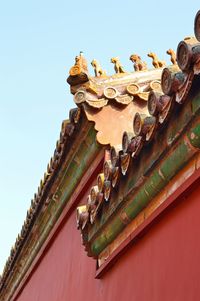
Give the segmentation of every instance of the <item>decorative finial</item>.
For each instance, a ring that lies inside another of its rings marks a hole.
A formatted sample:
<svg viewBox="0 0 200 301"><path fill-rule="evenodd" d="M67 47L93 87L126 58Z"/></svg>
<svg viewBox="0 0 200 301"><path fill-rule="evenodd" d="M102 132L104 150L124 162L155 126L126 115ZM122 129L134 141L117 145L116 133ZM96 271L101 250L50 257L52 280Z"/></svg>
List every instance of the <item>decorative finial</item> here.
<svg viewBox="0 0 200 301"><path fill-rule="evenodd" d="M111 58L111 63L115 64L114 65L114 68L116 73L125 73L125 71L121 63L120 62L118 57L115 57Z"/></svg>
<svg viewBox="0 0 200 301"><path fill-rule="evenodd" d="M87 62L83 55L83 53L81 50L79 55L75 57L75 62L74 66L71 67L69 71L70 76L67 78L67 82L72 86L86 82L89 80L88 73L88 69Z"/></svg>
<svg viewBox="0 0 200 301"><path fill-rule="evenodd" d="M166 64L164 61L160 61L155 53L151 52L149 54L148 52L148 57L152 58L152 63L155 68L161 68L167 65Z"/></svg>
<svg viewBox="0 0 200 301"><path fill-rule="evenodd" d="M133 62L134 66L134 70L137 71L143 71L148 70L146 62L144 62L142 61L140 56L136 54L132 54L129 59Z"/></svg>
<svg viewBox="0 0 200 301"><path fill-rule="evenodd" d="M102 69L99 63L96 59L93 59L91 63L91 64L94 69L95 75L96 77L101 76L106 76L106 71L102 70Z"/></svg>
<svg viewBox="0 0 200 301"><path fill-rule="evenodd" d="M71 68L69 72L71 76L79 75L81 72L88 73L87 61L86 60L83 55L83 53L81 50L79 55L75 57L75 63L73 67Z"/></svg>
<svg viewBox="0 0 200 301"><path fill-rule="evenodd" d="M173 65L176 65L177 64L176 59L176 55L173 49L169 49L165 52L172 57L170 58L172 59L170 59Z"/></svg>

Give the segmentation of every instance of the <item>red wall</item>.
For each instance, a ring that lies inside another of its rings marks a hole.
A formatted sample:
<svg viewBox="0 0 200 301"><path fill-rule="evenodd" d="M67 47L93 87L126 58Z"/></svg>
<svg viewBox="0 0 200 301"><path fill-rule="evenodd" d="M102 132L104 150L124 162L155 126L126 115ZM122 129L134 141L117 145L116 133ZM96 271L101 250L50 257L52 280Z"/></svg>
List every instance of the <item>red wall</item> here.
<svg viewBox="0 0 200 301"><path fill-rule="evenodd" d="M17 300L20 301L90 301L106 301L119 300L128 301L132 300L143 301L191 301L200 300L200 191L200 187L190 194L190 196L176 205L176 207L171 209L139 240L123 254L111 269L100 279L94 279L95 269L95 260L87 257L83 247L81 244L80 233L76 228L75 213L71 215L57 236L46 254L24 288Z"/></svg>

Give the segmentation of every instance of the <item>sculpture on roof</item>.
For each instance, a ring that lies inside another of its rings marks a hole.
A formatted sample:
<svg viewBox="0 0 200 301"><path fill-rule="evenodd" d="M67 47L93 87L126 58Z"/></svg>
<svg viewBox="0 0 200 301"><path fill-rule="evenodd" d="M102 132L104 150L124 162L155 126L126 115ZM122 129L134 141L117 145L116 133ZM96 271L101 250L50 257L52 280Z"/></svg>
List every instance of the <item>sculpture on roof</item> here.
<svg viewBox="0 0 200 301"><path fill-rule="evenodd" d="M67 78L67 82L72 86L79 84L81 84L88 81L89 80L88 75L88 69L87 62L83 55L83 51L82 53L81 51L79 55L75 57L75 62L74 66L71 67L69 71L69 77Z"/></svg>
<svg viewBox="0 0 200 301"><path fill-rule="evenodd" d="M111 58L111 63L115 64L114 65L114 68L116 73L125 73L125 71L121 63L120 62L118 57L115 57Z"/></svg>
<svg viewBox="0 0 200 301"><path fill-rule="evenodd" d="M140 56L136 54L133 54L130 56L130 60L133 62L134 66L134 70L137 71L143 71L148 70L146 62L142 61Z"/></svg>
<svg viewBox="0 0 200 301"><path fill-rule="evenodd" d="M75 62L74 66L70 69L70 72L69 72L71 76L74 76L80 74L81 72L88 73L87 61L86 60L83 55L83 51L82 53L81 50L79 55L75 57Z"/></svg>
<svg viewBox="0 0 200 301"><path fill-rule="evenodd" d="M164 61L160 61L155 53L151 52L149 54L148 52L148 57L152 58L152 63L155 68L161 68L167 65L166 64Z"/></svg>
<svg viewBox="0 0 200 301"><path fill-rule="evenodd" d="M106 71L104 69L103 71L99 63L96 59L93 59L91 63L91 64L94 69L95 75L96 77L100 76L104 76L106 75Z"/></svg>
<svg viewBox="0 0 200 301"><path fill-rule="evenodd" d="M170 58L172 59L170 59L173 65L176 65L177 64L176 59L176 55L173 49L169 49L165 52L172 57Z"/></svg>

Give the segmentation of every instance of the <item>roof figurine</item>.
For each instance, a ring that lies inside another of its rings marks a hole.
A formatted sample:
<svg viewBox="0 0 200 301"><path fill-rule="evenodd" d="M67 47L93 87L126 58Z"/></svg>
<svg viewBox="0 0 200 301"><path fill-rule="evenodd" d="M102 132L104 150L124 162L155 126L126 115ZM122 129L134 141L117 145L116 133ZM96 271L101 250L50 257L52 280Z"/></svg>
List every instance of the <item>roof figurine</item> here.
<svg viewBox="0 0 200 301"><path fill-rule="evenodd" d="M161 68L165 66L166 64L164 61L160 61L155 53L151 52L149 54L148 52L148 57L152 58L152 63L155 68Z"/></svg>
<svg viewBox="0 0 200 301"><path fill-rule="evenodd" d="M111 58L111 63L115 64L114 65L114 69L117 74L120 73L125 73L125 71L121 63L120 62L120 61L118 57L115 57Z"/></svg>
<svg viewBox="0 0 200 301"><path fill-rule="evenodd" d="M75 62L74 66L71 67L69 71L70 76L68 77L67 82L71 85L73 86L74 85L83 83L88 81L88 65L86 60L84 56L82 51L81 50L79 55L75 57Z"/></svg>
<svg viewBox="0 0 200 301"><path fill-rule="evenodd" d="M134 66L134 70L137 71L143 71L148 70L146 62L142 61L140 56L136 54L133 54L130 56L130 60L133 62Z"/></svg>
<svg viewBox="0 0 200 301"><path fill-rule="evenodd" d="M91 63L92 67L94 68L95 76L95 77L102 76L106 76L106 71L104 71L101 67L99 63L96 59L93 59Z"/></svg>
<svg viewBox="0 0 200 301"><path fill-rule="evenodd" d="M175 65L177 64L176 58L176 54L174 50L170 48L170 50L169 48L166 52L169 56L170 54L172 64Z"/></svg>
<svg viewBox="0 0 200 301"><path fill-rule="evenodd" d="M88 73L88 69L87 62L83 55L83 53L81 50L79 55L75 57L75 63L73 67L71 68L69 72L71 76L77 75L81 73L81 72L85 72Z"/></svg>

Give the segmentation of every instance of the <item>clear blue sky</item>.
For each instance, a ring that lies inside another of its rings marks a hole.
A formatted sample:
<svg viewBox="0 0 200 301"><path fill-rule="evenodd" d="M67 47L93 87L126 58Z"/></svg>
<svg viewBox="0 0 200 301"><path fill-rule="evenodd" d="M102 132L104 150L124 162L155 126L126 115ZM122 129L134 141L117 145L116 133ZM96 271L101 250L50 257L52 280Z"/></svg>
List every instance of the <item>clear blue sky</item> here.
<svg viewBox="0 0 200 301"><path fill-rule="evenodd" d="M8 256L12 245L23 224L31 199L36 191L58 139L62 120L68 118L68 110L74 106L73 99L69 92L69 88L65 81L68 75L68 71L74 62L74 57L82 50L89 63L94 58L98 59L109 74L113 73L113 65L109 63L112 56L119 56L123 65L128 71L132 71L132 65L129 59L130 54L137 53L150 64L150 59L145 55L150 51L155 51L161 59L170 60L165 52L169 48L176 49L178 42L188 35L193 35L193 21L196 13L200 7L199 1L146 1L142 0L138 1L108 1L102 0L97 2L93 1L41 1L35 0L19 1L1 1L0 10L0 36L1 40L0 57L0 137L1 144L0 153L0 273Z"/></svg>

